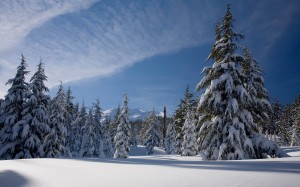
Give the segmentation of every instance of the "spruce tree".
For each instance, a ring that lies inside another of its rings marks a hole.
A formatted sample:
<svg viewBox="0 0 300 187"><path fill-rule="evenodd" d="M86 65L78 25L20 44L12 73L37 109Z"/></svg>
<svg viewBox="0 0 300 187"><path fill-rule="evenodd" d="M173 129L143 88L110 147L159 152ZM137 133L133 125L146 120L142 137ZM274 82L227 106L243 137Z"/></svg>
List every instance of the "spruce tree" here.
<svg viewBox="0 0 300 187"><path fill-rule="evenodd" d="M41 152L44 157L52 158L63 157L65 154L65 144L67 132L67 130L65 126L65 116L64 118L65 110L65 95L64 90L62 85L61 83L58 91L55 97L53 98L51 106L50 119L50 132L46 135L45 140L41 149Z"/></svg>
<svg viewBox="0 0 300 187"><path fill-rule="evenodd" d="M193 101L192 100L192 95L189 90L189 85L187 85L184 95L184 99L181 100L179 105L175 112L174 117L176 126L176 130L177 134L176 135L176 145L177 153L180 154L181 154L181 150L183 139L183 135L181 130L184 124L187 110L187 102Z"/></svg>
<svg viewBox="0 0 300 187"><path fill-rule="evenodd" d="M23 113L22 123L16 123L16 128L23 129L21 139L22 137L22 155L20 152L20 158L35 158L43 156L39 151L42 147L44 140L45 135L50 132L49 122L50 124L49 112L50 96L45 93L49 91L43 82L47 80L47 76L45 74L42 61L38 64L38 69L31 79L31 83L29 85L31 92L27 99Z"/></svg>
<svg viewBox="0 0 300 187"><path fill-rule="evenodd" d="M83 101L77 116L75 119L72 124L72 128L73 136L71 136L70 150L72 155L72 157L80 157L80 153L82 141L83 135L83 126L86 124L87 116L86 108Z"/></svg>
<svg viewBox="0 0 300 187"><path fill-rule="evenodd" d="M293 104L293 112L292 119L293 117L292 125L292 129L291 142L291 146L299 146L300 144L300 94L295 100Z"/></svg>
<svg viewBox="0 0 300 187"><path fill-rule="evenodd" d="M93 106L93 115L94 125L93 125L95 136L94 145L95 143L95 156L100 157L105 157L104 152L104 144L105 146L104 139L104 130L102 126L103 126L101 122L102 118L102 110L100 106L100 102L99 99L97 99Z"/></svg>
<svg viewBox="0 0 300 187"><path fill-rule="evenodd" d="M149 155L154 153L154 149L155 145L157 148L160 144L160 135L159 130L160 124L155 114L154 108L153 110L150 114L149 112L149 116L147 119L146 123L148 123L149 128L146 133L147 137L145 144L147 150L147 154Z"/></svg>
<svg viewBox="0 0 300 187"><path fill-rule="evenodd" d="M257 125L257 128L261 129L262 129L266 128L266 124L268 123L269 118L268 114L271 110L271 106L269 102L269 98L268 93L264 85L264 83L263 72L256 59L254 59L252 54L248 48L244 48L243 53L244 60L242 64L242 72L244 75L244 80L246 89L248 92L251 98L251 102L249 102L247 106L249 111L251 112L254 121ZM253 130L258 131L258 129Z"/></svg>
<svg viewBox="0 0 300 187"><path fill-rule="evenodd" d="M120 123L118 125L116 134L114 138L115 145L115 149L114 158L128 158L128 152L130 151L130 147L129 143L130 139L130 134L131 126L130 126L128 118L129 118L128 109L128 101L127 94L124 94L123 101L123 106L121 112L119 116Z"/></svg>
<svg viewBox="0 0 300 187"><path fill-rule="evenodd" d="M273 141L277 141L276 138L278 134L280 134L281 129L283 125L282 123L283 115L283 107L276 98L272 104L272 109L269 115L270 115L270 122L267 130L269 135L273 135L268 139L272 139Z"/></svg>
<svg viewBox="0 0 300 187"><path fill-rule="evenodd" d="M280 137L279 145L284 146L289 146L291 144L292 124L293 126L292 115L292 105L288 104L289 105L286 105L283 115L283 117L281 121L282 126L280 127L278 136Z"/></svg>
<svg viewBox="0 0 300 187"><path fill-rule="evenodd" d="M166 135L165 144L165 149L167 154L173 154L177 153L176 148L176 142L175 137L176 139L176 134L175 123L170 123L168 126Z"/></svg>
<svg viewBox="0 0 300 187"><path fill-rule="evenodd" d="M111 125L109 118L106 118L103 123L102 121L102 126L101 128L103 133L102 137L103 141L103 154L105 158L109 158L113 157L114 151L113 145L111 141L111 138L109 128L110 123Z"/></svg>
<svg viewBox="0 0 300 187"><path fill-rule="evenodd" d="M251 112L247 108L247 104L252 101L250 95L244 86L244 77L241 71L241 64L244 60L242 56L236 54L237 50L237 46L236 42L244 36L233 31L233 19L229 4L226 13L221 23L217 25L216 32L216 41L212 48L211 52L208 58L213 61L212 67L205 68L203 71L206 75L197 86L197 90L205 89L198 103L198 111L202 114L198 123L202 124L200 132L199 142L201 153L204 159L213 160L245 159L246 158L256 158L255 153L250 138L254 133L255 125L252 118Z"/></svg>
<svg viewBox="0 0 300 187"><path fill-rule="evenodd" d="M72 127L72 124L75 118L75 107L73 102L74 96L73 97L72 92L70 88L71 87L69 87L66 93L65 104L65 125L67 130L66 145L66 155L64 156L71 157L72 157L71 150L72 145L70 144L74 143L72 141L74 134Z"/></svg>
<svg viewBox="0 0 300 187"><path fill-rule="evenodd" d="M22 54L21 58L21 62L17 69L17 72L14 78L8 80L7 84L11 85L1 104L0 128L0 159L15 159L24 157L23 148L23 132L28 130L28 127L24 128L23 114L25 106L26 99L30 94L28 87L28 83L25 80L25 76L29 73L26 70L27 65L24 57Z"/></svg>
<svg viewBox="0 0 300 187"><path fill-rule="evenodd" d="M100 102L98 98L96 101L96 102L93 107L94 127L95 135L95 156L103 158L111 158L113 154L113 150L112 146L111 139L109 131L109 125L105 119L103 122L102 115L102 110L100 106Z"/></svg>
<svg viewBox="0 0 300 187"><path fill-rule="evenodd" d="M184 156L193 156L197 154L197 146L195 128L195 122L193 118L192 113L190 110L190 107L188 107L187 110L185 122L183 128L182 126L183 137L183 141L181 149L181 155Z"/></svg>
<svg viewBox="0 0 300 187"><path fill-rule="evenodd" d="M95 157L95 146L99 146L95 144L96 135L95 128L95 124L93 118L92 110L89 110L84 126L82 128L83 135L82 140L80 152L80 157Z"/></svg>
<svg viewBox="0 0 300 187"><path fill-rule="evenodd" d="M116 112L114 116L114 118L112 122L111 124L110 122L109 129L110 135L112 139L111 140L111 141L114 145L114 138L116 134L118 125L120 123L119 118L119 117L121 113L121 111L120 104L119 104L116 110Z"/></svg>

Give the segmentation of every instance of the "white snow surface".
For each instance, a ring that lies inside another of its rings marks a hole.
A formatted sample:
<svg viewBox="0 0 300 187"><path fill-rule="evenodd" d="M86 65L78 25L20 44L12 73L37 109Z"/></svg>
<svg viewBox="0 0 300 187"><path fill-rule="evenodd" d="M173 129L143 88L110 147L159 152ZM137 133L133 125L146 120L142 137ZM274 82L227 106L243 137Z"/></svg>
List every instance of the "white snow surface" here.
<svg viewBox="0 0 300 187"><path fill-rule="evenodd" d="M34 159L12 160L4 160L0 161L0 187L66 187L70 186L75 187L126 186L134 187L151 186L228 186L298 186L300 182L300 147L285 147L284 150L290 157L270 159L232 161L201 161L199 156L192 156L166 155L162 149L156 148L154 155L146 156L146 150L144 147L132 148L129 159Z"/></svg>

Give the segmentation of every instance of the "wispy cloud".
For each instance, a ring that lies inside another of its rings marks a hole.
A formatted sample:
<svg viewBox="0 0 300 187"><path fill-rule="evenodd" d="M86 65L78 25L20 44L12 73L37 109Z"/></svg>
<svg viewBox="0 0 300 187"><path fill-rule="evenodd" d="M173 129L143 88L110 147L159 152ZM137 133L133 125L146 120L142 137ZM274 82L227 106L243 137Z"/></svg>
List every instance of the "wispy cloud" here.
<svg viewBox="0 0 300 187"><path fill-rule="evenodd" d="M240 25L247 34L251 36L247 41L251 43L255 46L259 56L263 58L274 46L278 41L282 35L287 33L291 22L295 20L294 17L297 16L296 13L299 15L300 9L300 1L296 0L285 1L279 0L274 0L272 1L258 1L254 3L252 1L248 1L251 5L246 7L251 8L252 6L251 11L243 21L239 21ZM244 5L243 9L246 9L245 3ZM261 44L258 46L257 44Z"/></svg>
<svg viewBox="0 0 300 187"><path fill-rule="evenodd" d="M205 1L201 4L190 1L177 0L175 1L102 1L85 10L78 11L71 14L52 13L63 8L53 8L51 16L47 16L47 22L41 21L30 21L39 23L32 26L25 24L24 28L31 28L29 29L20 29L15 35L25 40L17 39L17 42L23 41L18 46L6 53L7 59L12 60L17 58L10 57L17 55L15 51L22 51L25 55L30 63L37 63L40 55L46 63L46 69L49 79L49 87L57 84L58 80L67 81L77 80L95 76L109 76L144 59L155 55L172 52L184 48L206 43L212 35L207 25L217 12L213 11L200 11L209 8L210 4ZM32 8L32 13L23 13L34 20L39 16L40 5L35 5L39 8ZM4 80L10 77L5 76Z"/></svg>
<svg viewBox="0 0 300 187"><path fill-rule="evenodd" d="M63 0L59 1L55 0L26 0L20 1L2 0L0 3L0 36L1 40L0 51L13 47L18 44L34 29L38 27L47 21L59 15L79 10L83 8L88 8L96 0L88 0L84 1L74 0L73 1Z"/></svg>
<svg viewBox="0 0 300 187"><path fill-rule="evenodd" d="M18 47L31 32L42 25L46 22L57 16L87 8L98 0L84 0L86 1L74 0L70 1L66 0L38 0L40 1L32 0L20 1L2 0L0 3L0 40L1 38L0 52L1 56L0 61L0 72L1 76L0 87L0 97L4 96L6 92L5 84L8 79L13 77L20 57L18 55L21 51L25 51L25 45L22 47Z"/></svg>

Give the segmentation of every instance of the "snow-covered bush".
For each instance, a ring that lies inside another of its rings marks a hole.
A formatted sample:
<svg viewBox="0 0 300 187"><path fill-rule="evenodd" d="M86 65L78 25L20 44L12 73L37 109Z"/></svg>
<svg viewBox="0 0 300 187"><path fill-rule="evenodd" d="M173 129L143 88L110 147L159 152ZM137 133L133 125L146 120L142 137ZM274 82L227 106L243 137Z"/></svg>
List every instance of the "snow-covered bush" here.
<svg viewBox="0 0 300 187"><path fill-rule="evenodd" d="M256 156L258 159L263 158L267 158L268 156L273 158L276 157L281 157L283 156L283 152L281 148L273 141L268 139L264 136L259 134L256 134L251 138L252 144L256 154Z"/></svg>

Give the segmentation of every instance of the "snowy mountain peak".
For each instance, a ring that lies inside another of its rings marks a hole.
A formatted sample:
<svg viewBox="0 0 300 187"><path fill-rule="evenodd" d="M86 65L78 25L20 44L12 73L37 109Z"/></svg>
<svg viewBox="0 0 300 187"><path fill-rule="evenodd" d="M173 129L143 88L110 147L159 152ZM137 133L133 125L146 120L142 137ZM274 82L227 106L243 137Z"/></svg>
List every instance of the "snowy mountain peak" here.
<svg viewBox="0 0 300 187"><path fill-rule="evenodd" d="M144 113L147 112L141 109L139 109L140 112Z"/></svg>
<svg viewBox="0 0 300 187"><path fill-rule="evenodd" d="M142 109L129 109L129 120L132 121L140 120L144 120L150 112L153 112L151 111L146 111ZM103 116L104 118L108 117L109 119L113 120L117 110L117 108L114 108L110 109L103 111ZM161 112L157 111L156 114L158 116L163 116L163 112Z"/></svg>

